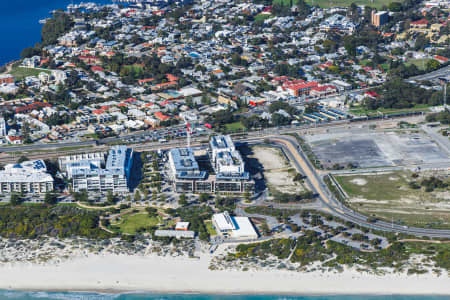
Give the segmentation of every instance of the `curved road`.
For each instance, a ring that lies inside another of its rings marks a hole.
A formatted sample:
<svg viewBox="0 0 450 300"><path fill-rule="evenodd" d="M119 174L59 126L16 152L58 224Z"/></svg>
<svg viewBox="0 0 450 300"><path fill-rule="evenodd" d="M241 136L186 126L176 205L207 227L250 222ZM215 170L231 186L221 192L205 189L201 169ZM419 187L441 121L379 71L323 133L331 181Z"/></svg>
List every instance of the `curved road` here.
<svg viewBox="0 0 450 300"><path fill-rule="evenodd" d="M281 146L292 162L297 170L307 176L307 181L313 192L319 195L320 200L323 205L325 210L332 214L341 218L372 229L409 234L419 236L450 238L450 230L428 229L422 228L408 227L389 223L382 221L378 221L374 223L370 223L367 221L367 217L346 207L332 195L323 181L309 161L294 137L282 136L275 137L270 137L269 140Z"/></svg>

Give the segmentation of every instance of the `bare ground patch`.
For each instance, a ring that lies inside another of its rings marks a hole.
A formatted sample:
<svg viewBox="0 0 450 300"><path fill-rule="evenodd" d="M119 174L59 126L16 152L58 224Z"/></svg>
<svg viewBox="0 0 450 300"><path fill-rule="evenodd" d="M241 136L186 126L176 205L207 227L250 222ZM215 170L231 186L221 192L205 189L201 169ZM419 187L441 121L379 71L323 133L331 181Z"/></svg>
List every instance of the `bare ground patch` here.
<svg viewBox="0 0 450 300"><path fill-rule="evenodd" d="M413 188L411 183L415 182L420 185L421 181L432 176L438 177L445 181L449 181L447 177L444 173L435 173L424 172L417 174L407 171L397 171L393 172L371 173L358 174L335 176L336 180L350 197L347 201L350 206L364 214L378 217L389 221L393 219L398 223L407 225L423 227L450 228L450 191L448 188L442 189L437 188L432 191L428 191L423 187Z"/></svg>
<svg viewBox="0 0 450 300"><path fill-rule="evenodd" d="M284 193L292 193L292 194L305 191L304 187L301 183L293 181L296 172L290 165L280 150L276 148L259 146L255 146L253 149L254 154L251 156L258 160L263 165L263 173L269 187Z"/></svg>

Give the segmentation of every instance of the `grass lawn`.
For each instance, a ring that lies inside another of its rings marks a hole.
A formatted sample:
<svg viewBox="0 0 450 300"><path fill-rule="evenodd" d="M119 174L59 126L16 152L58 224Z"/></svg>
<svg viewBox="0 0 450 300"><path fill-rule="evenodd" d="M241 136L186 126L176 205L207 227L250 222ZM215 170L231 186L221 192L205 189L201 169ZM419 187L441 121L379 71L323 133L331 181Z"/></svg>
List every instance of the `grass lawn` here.
<svg viewBox="0 0 450 300"><path fill-rule="evenodd" d="M146 212L142 212L134 214L123 216L121 220L117 223L111 223L111 225L116 226L120 228L120 232L128 234L135 234L139 228L146 228L151 226L155 226L160 223L162 223L162 218L158 216L159 217L150 217Z"/></svg>
<svg viewBox="0 0 450 300"><path fill-rule="evenodd" d="M405 65L409 66L410 65L414 64L417 68L421 70L425 70L427 63L427 62L431 60L432 59L426 58L424 59L413 59L406 62Z"/></svg>
<svg viewBox="0 0 450 300"><path fill-rule="evenodd" d="M238 121L239 122L230 123L225 125L227 131L232 131L232 132L245 130L245 128L242 124L242 123Z"/></svg>
<svg viewBox="0 0 450 300"><path fill-rule="evenodd" d="M395 200L405 195L406 191L399 189L402 187L407 186L408 183L405 178L401 176L396 176L399 174L389 173L391 174L379 175L365 175L343 176L334 176L337 181L348 195L351 197L363 197L369 200ZM358 184L357 180L365 181L367 184ZM394 176L399 179L395 180L391 180L388 178L393 178Z"/></svg>
<svg viewBox="0 0 450 300"><path fill-rule="evenodd" d="M22 67L13 67L10 73L12 75L15 77L15 80L21 80L26 77L29 76L37 76L42 72L44 72L49 74L52 72L48 70L37 69Z"/></svg>
<svg viewBox="0 0 450 300"><path fill-rule="evenodd" d="M350 113L357 115L377 115L379 111L380 112L384 114L392 114L399 113L423 111L424 112L428 111L430 106L425 104L422 104L418 105L413 106L415 107L402 109L384 108L380 108L377 110L368 110L361 108L356 108L350 109Z"/></svg>
<svg viewBox="0 0 450 300"><path fill-rule="evenodd" d="M285 6L290 6L291 2L291 0L273 0L272 3L273 4L279 4ZM299 1L295 0L292 0L292 5L296 4Z"/></svg>
<svg viewBox="0 0 450 300"><path fill-rule="evenodd" d="M259 14L255 16L254 20L257 21L262 21L270 18L272 16L269 14Z"/></svg>
<svg viewBox="0 0 450 300"><path fill-rule="evenodd" d="M129 71L139 75L143 73L143 67L139 65L128 65L123 67L125 68L123 69L127 69Z"/></svg>
<svg viewBox="0 0 450 300"><path fill-rule="evenodd" d="M360 212L367 215L372 215L376 217L390 222L393 219L396 223L410 226L440 228L450 228L450 209L445 204L445 194L449 190L441 189L436 189L432 192L425 192L424 188L414 189L409 186L409 182L413 180L417 182L421 181L423 177L415 179L411 178L412 172L406 171L396 171L377 174L361 174L334 176L336 180L349 197L347 201L347 205ZM429 174L423 176L429 178Z"/></svg>
<svg viewBox="0 0 450 300"><path fill-rule="evenodd" d="M375 0L371 1L365 0L335 0L331 1L327 0L306 0L306 1L309 5L318 6L323 8L336 7L348 7L353 3L357 4L358 5L365 5L376 8L380 9L383 5L387 5L386 6L392 2L394 2L397 0ZM288 1L286 0L280 0L283 1Z"/></svg>
<svg viewBox="0 0 450 300"><path fill-rule="evenodd" d="M204 221L207 231L208 232L210 236L216 236L217 234L217 233L213 227L212 222L213 221Z"/></svg>

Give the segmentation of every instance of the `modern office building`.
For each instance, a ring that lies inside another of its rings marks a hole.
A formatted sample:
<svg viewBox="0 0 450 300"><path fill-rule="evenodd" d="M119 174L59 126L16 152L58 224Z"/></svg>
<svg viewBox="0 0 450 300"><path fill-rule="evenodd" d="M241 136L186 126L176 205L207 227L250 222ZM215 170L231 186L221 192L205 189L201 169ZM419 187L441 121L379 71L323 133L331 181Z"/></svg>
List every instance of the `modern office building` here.
<svg viewBox="0 0 450 300"><path fill-rule="evenodd" d="M381 11L377 12L374 10L372 10L371 15L371 21L373 26L380 27L387 23L389 20L389 13L386 11Z"/></svg>
<svg viewBox="0 0 450 300"><path fill-rule="evenodd" d="M0 194L15 192L20 193L27 193L40 194L45 193L54 189L54 179L47 171L46 163L42 160L35 160L33 161L28 161L18 164L10 164L6 165L4 170L0 172Z"/></svg>
<svg viewBox="0 0 450 300"><path fill-rule="evenodd" d="M218 192L233 193L243 193L247 191L252 192L254 189L254 181L250 179L250 174L245 171L245 165L239 152L237 151L233 142L229 136L213 136L210 142L209 157L210 163L216 174L210 174L206 171L200 169L199 164L191 148L181 148L171 149L168 154L168 159L175 191L179 192L200 193L214 193Z"/></svg>
<svg viewBox="0 0 450 300"><path fill-rule="evenodd" d="M210 144L209 142L212 160L215 164L217 155L220 152L231 152L236 150L234 143L229 135L225 136L221 135L219 136L215 136L211 137Z"/></svg>
<svg viewBox="0 0 450 300"><path fill-rule="evenodd" d="M213 215L212 220L213 225L217 233L223 237L227 238L238 239L255 239L259 237L254 227L249 218L245 217L236 217L230 216L228 212L225 212Z"/></svg>
<svg viewBox="0 0 450 300"><path fill-rule="evenodd" d="M0 119L0 136L2 136L2 137L7 135L6 121L5 120L2 116Z"/></svg>
<svg viewBox="0 0 450 300"><path fill-rule="evenodd" d="M74 160L74 156L61 158L60 163L61 169L65 171L68 178L72 180L72 190L76 192L83 190L104 192L109 191L116 193L124 193L129 192L131 173L133 162L133 150L124 146L113 146L109 151L105 160L103 153L85 155L85 159Z"/></svg>

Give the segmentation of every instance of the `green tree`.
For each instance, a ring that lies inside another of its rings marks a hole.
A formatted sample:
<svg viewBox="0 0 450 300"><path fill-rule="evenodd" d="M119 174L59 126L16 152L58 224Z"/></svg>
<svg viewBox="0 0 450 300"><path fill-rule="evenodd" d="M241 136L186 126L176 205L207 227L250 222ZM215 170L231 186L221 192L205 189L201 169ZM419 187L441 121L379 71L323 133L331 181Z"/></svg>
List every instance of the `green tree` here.
<svg viewBox="0 0 450 300"><path fill-rule="evenodd" d="M115 202L115 198L111 190L110 189L107 193L106 198L107 198L107 202L111 204L113 204Z"/></svg>
<svg viewBox="0 0 450 300"><path fill-rule="evenodd" d="M440 63L436 60L432 59L428 61L427 60L426 67L427 72L433 71L439 68L440 67Z"/></svg>
<svg viewBox="0 0 450 300"><path fill-rule="evenodd" d="M186 198L185 194L181 194L179 198L179 202L178 200L179 205L184 206L186 206L188 203L186 199Z"/></svg>
<svg viewBox="0 0 450 300"><path fill-rule="evenodd" d="M56 43L58 38L64 33L70 30L73 23L70 16L62 11L63 10L59 10L54 13L52 18L47 21L42 28L41 34L42 42L44 46Z"/></svg>
<svg viewBox="0 0 450 300"><path fill-rule="evenodd" d="M22 128L23 141L25 144L29 144L33 142L32 141L30 135L30 128L28 122L23 122L21 130Z"/></svg>
<svg viewBox="0 0 450 300"><path fill-rule="evenodd" d="M167 197L163 192L160 196L160 200L161 202L165 202L167 199Z"/></svg>
<svg viewBox="0 0 450 300"><path fill-rule="evenodd" d="M58 195L54 193L49 191L45 193L44 201L46 204L53 205L57 203Z"/></svg>
<svg viewBox="0 0 450 300"><path fill-rule="evenodd" d="M19 194L18 194L14 192L12 194L11 192L10 199L10 204L14 206L20 205L22 201L22 199Z"/></svg>
<svg viewBox="0 0 450 300"><path fill-rule="evenodd" d="M205 193L201 193L199 196L199 202L202 203L206 203L208 201L209 197L209 195Z"/></svg>
<svg viewBox="0 0 450 300"><path fill-rule="evenodd" d="M141 195L139 191L137 189L134 195L134 199L136 202L141 201Z"/></svg>
<svg viewBox="0 0 450 300"><path fill-rule="evenodd" d="M88 202L88 194L86 190L84 189L78 192L74 192L73 194L73 197L76 202Z"/></svg>
<svg viewBox="0 0 450 300"><path fill-rule="evenodd" d="M29 158L25 156L21 156L17 159L16 163L20 164L21 163L29 160Z"/></svg>
<svg viewBox="0 0 450 300"><path fill-rule="evenodd" d="M40 55L40 49L38 48L32 47L28 47L23 49L20 55L23 58L29 58L36 55Z"/></svg>

